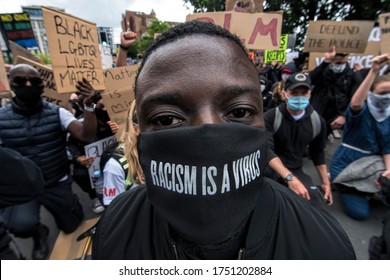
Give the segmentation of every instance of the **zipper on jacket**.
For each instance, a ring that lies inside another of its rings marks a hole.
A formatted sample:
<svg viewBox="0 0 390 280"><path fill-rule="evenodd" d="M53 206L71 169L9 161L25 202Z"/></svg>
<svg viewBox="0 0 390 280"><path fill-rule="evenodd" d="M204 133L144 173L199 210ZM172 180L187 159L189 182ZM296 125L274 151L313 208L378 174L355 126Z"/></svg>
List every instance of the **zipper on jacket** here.
<svg viewBox="0 0 390 280"><path fill-rule="evenodd" d="M242 260L244 256L245 250L244 248L241 248L238 253L238 258L236 259L241 260Z"/></svg>
<svg viewBox="0 0 390 280"><path fill-rule="evenodd" d="M175 244L172 244L172 246L176 261L177 260L179 260L177 249Z"/></svg>

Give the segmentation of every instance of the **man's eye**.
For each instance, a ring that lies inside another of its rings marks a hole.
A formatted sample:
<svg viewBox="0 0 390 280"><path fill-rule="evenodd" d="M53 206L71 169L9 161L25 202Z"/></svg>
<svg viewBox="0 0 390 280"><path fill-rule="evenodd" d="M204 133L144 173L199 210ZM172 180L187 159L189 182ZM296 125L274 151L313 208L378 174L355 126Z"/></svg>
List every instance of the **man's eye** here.
<svg viewBox="0 0 390 280"><path fill-rule="evenodd" d="M180 119L174 116L162 116L158 117L154 117L156 118L152 119L152 123L157 126L164 126L162 127L170 126L174 126L181 123L183 120Z"/></svg>
<svg viewBox="0 0 390 280"><path fill-rule="evenodd" d="M247 108L238 108L233 110L232 110L228 113L228 117L238 119L250 117L254 112L254 110Z"/></svg>

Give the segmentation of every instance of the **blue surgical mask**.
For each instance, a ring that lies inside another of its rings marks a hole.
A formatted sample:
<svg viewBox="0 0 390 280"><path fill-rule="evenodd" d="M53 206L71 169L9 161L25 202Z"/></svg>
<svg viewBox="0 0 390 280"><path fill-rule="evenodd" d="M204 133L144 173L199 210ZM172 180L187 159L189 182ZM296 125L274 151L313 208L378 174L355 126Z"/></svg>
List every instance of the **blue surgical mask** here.
<svg viewBox="0 0 390 280"><path fill-rule="evenodd" d="M290 110L295 111L300 111L305 110L305 109L309 104L309 100L307 97L303 96L292 96L287 98L287 106Z"/></svg>

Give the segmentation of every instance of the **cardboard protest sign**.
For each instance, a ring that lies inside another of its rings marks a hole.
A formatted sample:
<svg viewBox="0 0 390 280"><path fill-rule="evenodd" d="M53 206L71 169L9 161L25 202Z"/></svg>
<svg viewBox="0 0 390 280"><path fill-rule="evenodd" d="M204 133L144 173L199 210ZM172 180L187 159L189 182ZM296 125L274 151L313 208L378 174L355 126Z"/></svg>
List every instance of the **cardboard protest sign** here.
<svg viewBox="0 0 390 280"><path fill-rule="evenodd" d="M127 116L127 111L130 109L132 101L134 100L134 84L136 73L139 67L139 64L122 67L119 67L108 69L104 72L105 78L106 90L102 93L103 102L110 118L110 119L114 121L119 125L119 129L116 135L120 137L125 127Z"/></svg>
<svg viewBox="0 0 390 280"><path fill-rule="evenodd" d="M110 45L107 45L99 44L99 50L102 62L102 68L105 69L112 68L113 62L112 56L111 53L111 49Z"/></svg>
<svg viewBox="0 0 390 280"><path fill-rule="evenodd" d="M186 19L187 21L196 20L204 21L213 23L222 27L237 35L242 41L248 49L261 50L278 50L282 25L282 13L249 13L227 12L216 12L214 13L199 13L188 15Z"/></svg>
<svg viewBox="0 0 390 280"><path fill-rule="evenodd" d="M27 49L38 49L38 45L35 38L34 33L31 26L30 17L28 12L24 12L21 13L0 14L0 29L2 33L4 39L7 45L7 48L10 49L9 42L10 40L21 46Z"/></svg>
<svg viewBox="0 0 390 280"><path fill-rule="evenodd" d="M271 63L272 61L281 62L286 62L286 52L288 41L288 34L284 34L280 36L280 39L279 50L265 50L264 55L264 63Z"/></svg>
<svg viewBox="0 0 390 280"><path fill-rule="evenodd" d="M58 93L69 93L76 92L77 81L81 81L84 77L90 83L95 90L104 90L104 80L98 44L98 38L96 24L83 20L61 12L44 7L42 9L53 68L54 76L57 86Z"/></svg>
<svg viewBox="0 0 390 280"><path fill-rule="evenodd" d="M359 64L363 68L371 68L372 64L372 60L375 56L379 55L380 45L380 29L381 28L377 27L372 29L370 35L368 39L367 46L365 52L360 54L353 53L349 54L348 59L349 67L353 68L355 64ZM309 57L309 65L308 70L312 70L320 64L322 63L323 59L324 53L312 52ZM335 50L338 52L338 49Z"/></svg>
<svg viewBox="0 0 390 280"><path fill-rule="evenodd" d="M31 53L31 52L15 43L11 41L9 41L9 46L14 58L15 58L18 56L24 57L36 62L41 63L42 63L42 61Z"/></svg>
<svg viewBox="0 0 390 280"><path fill-rule="evenodd" d="M338 53L364 53L367 45L367 40L374 25L374 21L366 21L360 20L358 21L310 21L307 33L307 36L304 47L304 52L328 52L334 45Z"/></svg>
<svg viewBox="0 0 390 280"><path fill-rule="evenodd" d="M252 13L257 12L263 12L263 0L226 0L225 3L225 10L227 11L248 12Z"/></svg>
<svg viewBox="0 0 390 280"><path fill-rule="evenodd" d="M53 72L51 68L47 66L28 59L23 57L18 56L15 60L15 64L27 64L33 66L39 73L44 82L44 92L42 96L45 101L51 102L63 107L67 105L69 101L70 94L59 94L57 91L57 87L54 78Z"/></svg>
<svg viewBox="0 0 390 280"><path fill-rule="evenodd" d="M5 64L3 59L3 55L0 49L0 93L9 93L10 91L10 87L8 81L7 74L5 70ZM3 94L0 96L4 96Z"/></svg>
<svg viewBox="0 0 390 280"><path fill-rule="evenodd" d="M381 43L380 45L382 54L389 53L390 53L390 13L385 13L387 14L382 14L379 16L379 20L381 32Z"/></svg>
<svg viewBox="0 0 390 280"><path fill-rule="evenodd" d="M88 157L94 157L94 160L92 164L88 169L88 171L90 179L91 186L94 187L93 181L92 180L94 171L99 170L100 170L100 159L105 149L109 146L117 142L115 136L111 136L109 137L108 137L84 146L85 154ZM103 170L101 170L101 174L103 174Z"/></svg>

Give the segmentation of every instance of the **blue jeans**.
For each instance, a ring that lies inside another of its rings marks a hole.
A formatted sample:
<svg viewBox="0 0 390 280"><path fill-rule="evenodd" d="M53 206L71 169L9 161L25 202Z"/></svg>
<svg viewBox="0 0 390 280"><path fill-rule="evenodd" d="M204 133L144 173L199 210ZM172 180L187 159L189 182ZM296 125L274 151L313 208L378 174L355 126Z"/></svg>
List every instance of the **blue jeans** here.
<svg viewBox="0 0 390 280"><path fill-rule="evenodd" d="M56 185L50 188L45 188L41 196L36 199L24 204L8 207L4 209L3 214L4 223L10 232L19 237L31 237L40 224L40 206L42 205L53 215L58 228L66 233L71 233L76 229L83 219L84 215L81 204L79 202L77 195L73 194L71 187L72 181L70 175L67 180L60 182Z"/></svg>
<svg viewBox="0 0 390 280"><path fill-rule="evenodd" d="M370 212L369 204L369 200L363 195L356 194L342 193L341 192L340 197L342 206L345 213L349 216L355 219L361 220L369 218Z"/></svg>

